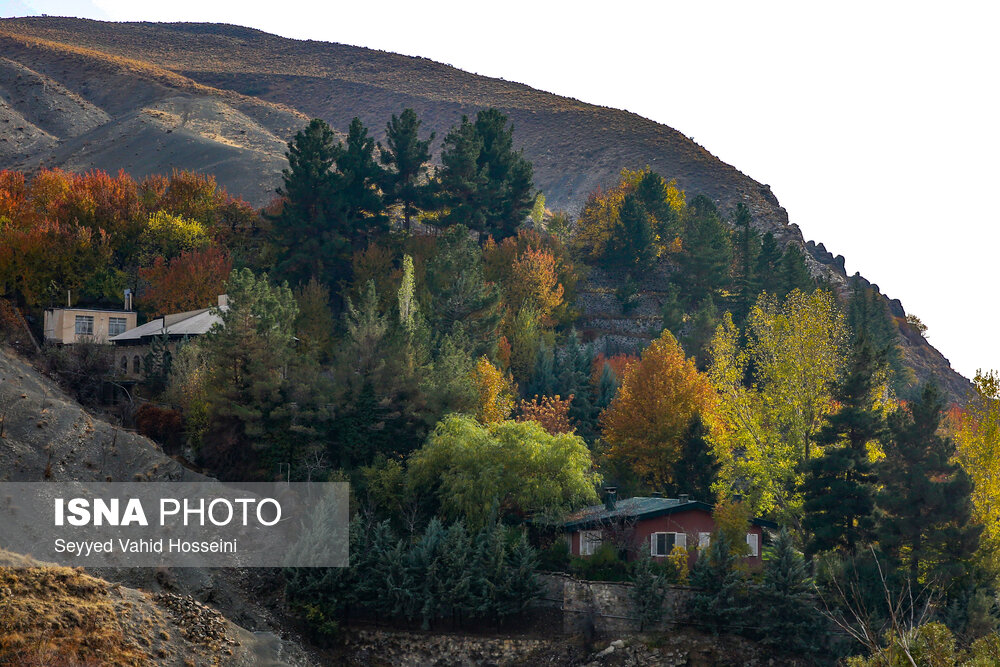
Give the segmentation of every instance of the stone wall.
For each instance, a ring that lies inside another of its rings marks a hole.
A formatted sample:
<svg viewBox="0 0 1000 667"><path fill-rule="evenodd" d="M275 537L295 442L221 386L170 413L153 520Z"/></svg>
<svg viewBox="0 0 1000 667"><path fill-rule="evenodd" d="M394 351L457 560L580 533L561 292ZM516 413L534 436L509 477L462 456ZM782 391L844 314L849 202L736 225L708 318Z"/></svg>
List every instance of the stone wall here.
<svg viewBox="0 0 1000 667"><path fill-rule="evenodd" d="M562 629L565 634L619 634L639 631L639 623L634 614L630 597L631 583L582 581L563 574L542 574L544 592L538 606L561 610L562 616ZM691 593L690 588L675 586L668 588L664 604L664 616L658 628L646 628L650 630L671 628L682 616Z"/></svg>

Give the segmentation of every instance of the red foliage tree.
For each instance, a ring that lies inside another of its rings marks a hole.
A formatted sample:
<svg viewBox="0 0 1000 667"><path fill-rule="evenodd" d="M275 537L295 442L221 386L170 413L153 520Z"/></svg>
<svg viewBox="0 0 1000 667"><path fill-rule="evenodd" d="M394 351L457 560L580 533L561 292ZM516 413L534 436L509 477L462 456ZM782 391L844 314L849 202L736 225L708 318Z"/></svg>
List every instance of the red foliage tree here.
<svg viewBox="0 0 1000 667"><path fill-rule="evenodd" d="M204 249L184 252L168 262L158 256L151 267L140 269L140 278L149 285L142 293L141 302L146 310L158 314L189 311L214 305L217 295L221 293L232 268L232 262L227 251L215 245Z"/></svg>

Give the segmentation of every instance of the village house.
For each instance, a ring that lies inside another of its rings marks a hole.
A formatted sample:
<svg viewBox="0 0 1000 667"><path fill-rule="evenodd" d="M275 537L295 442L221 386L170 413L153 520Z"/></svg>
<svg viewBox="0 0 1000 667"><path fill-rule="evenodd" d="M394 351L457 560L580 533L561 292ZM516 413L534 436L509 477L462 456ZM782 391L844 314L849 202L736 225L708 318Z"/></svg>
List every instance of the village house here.
<svg viewBox="0 0 1000 667"><path fill-rule="evenodd" d="M111 338L137 325L137 315L135 311L111 309L65 307L67 308L52 308L44 310L43 323L44 337L45 341L66 345L88 342L107 343Z"/></svg>
<svg viewBox="0 0 1000 667"><path fill-rule="evenodd" d="M110 338L110 342L116 346L116 371L120 377L131 380L142 380L144 375L144 360L151 351L155 339L166 340L167 348L165 353L168 357L176 351L178 343L186 339L206 334L217 323L221 323L221 319L213 306L202 309L166 315L120 333ZM227 295L218 295L218 311L227 309Z"/></svg>
<svg viewBox="0 0 1000 667"><path fill-rule="evenodd" d="M619 500L615 489L606 489L604 504L587 507L571 515L564 527L571 555L589 557L605 542L612 543L629 560L633 560L646 550L654 559L667 557L676 545L688 549L689 564L693 566L699 551L708 547L716 526L712 514L713 508L710 504L690 499L688 495L681 494L678 498L666 498L659 494L648 497L635 497ZM750 566L760 566L764 529L777 529L777 523L758 518L753 519L746 535L748 550L747 560Z"/></svg>

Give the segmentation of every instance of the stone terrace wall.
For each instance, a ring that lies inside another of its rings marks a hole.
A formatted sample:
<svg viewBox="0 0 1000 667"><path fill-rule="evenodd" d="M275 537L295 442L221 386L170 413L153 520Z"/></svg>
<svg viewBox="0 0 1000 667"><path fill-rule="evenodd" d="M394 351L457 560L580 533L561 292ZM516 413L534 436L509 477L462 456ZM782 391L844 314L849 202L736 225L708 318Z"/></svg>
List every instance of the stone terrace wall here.
<svg viewBox="0 0 1000 667"><path fill-rule="evenodd" d="M562 611L562 631L567 634L616 634L640 631L639 624L633 612L630 594L632 587L631 583L581 581L564 574L542 574L544 590L539 606L556 609ZM692 589L677 586L668 588L664 606L664 618L657 629L661 630L673 626L683 614Z"/></svg>

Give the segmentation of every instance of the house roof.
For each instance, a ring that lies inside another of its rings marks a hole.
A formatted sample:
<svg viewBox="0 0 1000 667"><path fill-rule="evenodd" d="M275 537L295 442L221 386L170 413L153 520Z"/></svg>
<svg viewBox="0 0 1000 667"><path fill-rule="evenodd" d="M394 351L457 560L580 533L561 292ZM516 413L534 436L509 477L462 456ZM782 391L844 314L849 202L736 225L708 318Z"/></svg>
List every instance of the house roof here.
<svg viewBox="0 0 1000 667"><path fill-rule="evenodd" d="M702 501L657 497L633 497L615 501L614 508L609 511L604 504L590 506L578 511L570 516L563 527L569 530L579 530L620 519L644 520L679 512L698 510L712 513L713 506ZM778 524L764 519L754 518L752 524L777 530Z"/></svg>
<svg viewBox="0 0 1000 667"><path fill-rule="evenodd" d="M208 332L214 324L221 323L221 319L215 308L170 315L156 319L112 337L109 340L114 343L121 343L136 342L148 337L161 336L164 332L170 336L177 336L202 335Z"/></svg>

